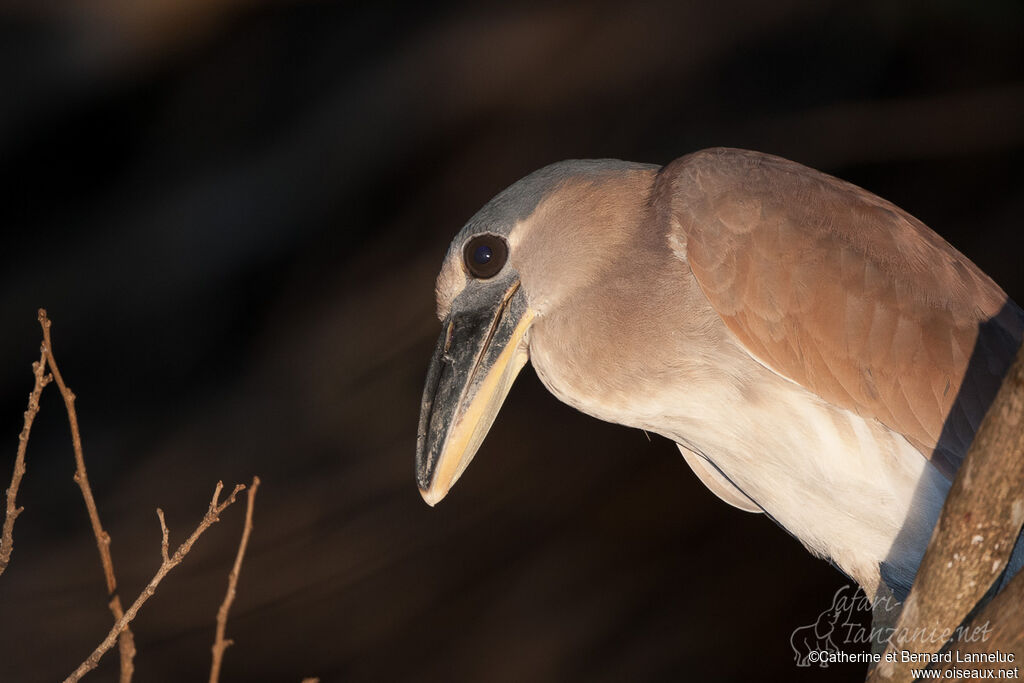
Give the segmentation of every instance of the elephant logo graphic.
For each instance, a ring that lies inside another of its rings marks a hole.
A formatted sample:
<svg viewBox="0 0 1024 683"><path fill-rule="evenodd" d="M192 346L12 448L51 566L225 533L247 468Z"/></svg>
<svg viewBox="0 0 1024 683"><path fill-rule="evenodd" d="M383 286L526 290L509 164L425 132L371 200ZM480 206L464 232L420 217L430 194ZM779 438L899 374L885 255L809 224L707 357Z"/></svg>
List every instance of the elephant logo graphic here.
<svg viewBox="0 0 1024 683"><path fill-rule="evenodd" d="M800 627L792 632L790 643L795 655L795 662L798 667L809 667L815 664L822 668L827 668L829 663L817 654L823 651L837 653L840 649L833 639L833 635L840 621L841 616L851 608L848 602L842 595L842 588L834 597L833 604L826 610L820 613L815 623Z"/></svg>

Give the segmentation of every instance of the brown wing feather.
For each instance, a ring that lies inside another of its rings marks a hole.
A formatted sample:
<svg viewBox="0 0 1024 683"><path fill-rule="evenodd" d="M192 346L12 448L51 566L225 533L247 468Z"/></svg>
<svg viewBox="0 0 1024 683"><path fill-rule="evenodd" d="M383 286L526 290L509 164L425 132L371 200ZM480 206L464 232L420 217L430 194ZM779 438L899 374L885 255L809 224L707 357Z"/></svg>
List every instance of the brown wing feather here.
<svg viewBox="0 0 1024 683"><path fill-rule="evenodd" d="M671 193L672 212L685 242L690 267L711 304L750 352L768 366L830 401L897 430L950 477L957 468L1020 343L1024 318L1020 308L980 269L921 222L890 203L854 185L781 158L742 150L712 149L681 158L662 170L658 191Z"/></svg>

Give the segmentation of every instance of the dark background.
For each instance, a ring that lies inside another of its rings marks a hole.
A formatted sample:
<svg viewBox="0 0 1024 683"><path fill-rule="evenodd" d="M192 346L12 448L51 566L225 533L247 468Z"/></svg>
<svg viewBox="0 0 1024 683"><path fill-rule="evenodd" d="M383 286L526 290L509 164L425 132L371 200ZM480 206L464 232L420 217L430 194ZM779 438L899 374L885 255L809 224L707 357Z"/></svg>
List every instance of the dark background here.
<svg viewBox="0 0 1024 683"><path fill-rule="evenodd" d="M844 578L768 521L727 507L702 488L671 443L583 416L556 401L526 369L473 465L443 505L431 510L421 501L411 475L421 385L439 326L433 314L433 280L451 236L494 193L539 166L565 158L607 157L661 163L702 147L726 144L776 153L851 180L906 208L960 248L1019 301L1024 297L1024 39L1024 6L1014 0L830 3L815 0L597 3L355 7L340 3L233 0L78 0L49 4L6 3L0 28L0 322L0 435L7 451L0 477L6 487L39 342L36 307L48 307L62 373L77 394L88 466L127 605L160 563L156 506L164 508L176 544L198 523L217 479L233 484L261 475L255 529L228 629L224 681L500 680L860 680L865 667L847 664L810 672L795 668L788 637L827 608ZM31 440L11 567L0 579L0 681L59 681L87 656L111 626L99 561L73 473L72 453L60 396L49 387ZM240 533L243 508L236 505L164 582L135 622L137 681L202 680L207 673L214 620ZM90 678L116 680L116 650Z"/></svg>

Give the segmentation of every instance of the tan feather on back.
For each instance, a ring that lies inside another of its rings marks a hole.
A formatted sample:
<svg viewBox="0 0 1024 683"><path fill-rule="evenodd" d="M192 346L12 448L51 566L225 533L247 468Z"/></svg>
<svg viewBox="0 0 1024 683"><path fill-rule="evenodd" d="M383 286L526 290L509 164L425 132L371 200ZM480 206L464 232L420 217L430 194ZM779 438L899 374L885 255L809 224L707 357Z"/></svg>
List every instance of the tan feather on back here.
<svg viewBox="0 0 1024 683"><path fill-rule="evenodd" d="M710 149L681 158L663 169L656 185L656 199L669 201L694 275L711 304L752 355L777 372L828 400L900 432L950 478L957 468L1020 343L1024 321L1021 309L980 269L921 222L890 203L854 185L781 158L742 150Z"/></svg>

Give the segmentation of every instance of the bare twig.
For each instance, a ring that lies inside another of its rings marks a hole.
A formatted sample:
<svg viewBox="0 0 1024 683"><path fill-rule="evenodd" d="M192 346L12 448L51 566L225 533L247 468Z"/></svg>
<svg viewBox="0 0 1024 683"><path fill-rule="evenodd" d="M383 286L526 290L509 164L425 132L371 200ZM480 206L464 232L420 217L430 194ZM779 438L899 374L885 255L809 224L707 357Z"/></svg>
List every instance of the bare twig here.
<svg viewBox="0 0 1024 683"><path fill-rule="evenodd" d="M41 348L40 360L32 364L35 378L34 387L29 396L27 409L24 414L24 424L20 434L15 465L10 485L6 493L6 513L0 543L0 575L4 572L9 562L13 547L13 529L15 520L24 509L16 505L16 497L22 478L25 473L25 454L32 425L39 408L39 401L42 390L51 380L53 376L45 374L46 360L45 348Z"/></svg>
<svg viewBox="0 0 1024 683"><path fill-rule="evenodd" d="M109 548L111 539L102 527L86 471L77 416L74 405L76 396L66 385L60 372L53 354L50 332L51 322L48 318L45 309L40 309L38 315L44 338L43 351L54 378L64 400L69 421L76 464L74 480L80 487L88 512L100 554L109 594L114 594L116 587L116 580Z"/></svg>
<svg viewBox="0 0 1024 683"><path fill-rule="evenodd" d="M41 308L38 312L38 318L43 334L44 341L41 349L64 401L69 422L76 465L76 471L73 478L81 489L97 544L104 573L110 602L108 604L116 622L120 622L124 615L120 599L116 592L116 581L110 548L111 539L108 533L103 529L87 475L76 411L74 406L76 395L66 386L54 356L50 332L51 323L45 310ZM124 629L120 634L121 671L120 676L121 683L130 683L134 670L133 660L135 653L134 639L130 629Z"/></svg>
<svg viewBox="0 0 1024 683"><path fill-rule="evenodd" d="M234 641L224 638L229 610L235 598L238 580L242 563L252 529L252 520L255 495L260 484L259 478L254 476L252 483L247 495L247 506L244 526L234 565L229 575L228 587L223 601L218 611L215 640L212 649L212 662L209 683L218 683L224 652Z"/></svg>
<svg viewBox="0 0 1024 683"><path fill-rule="evenodd" d="M163 563L169 562L169 531L166 525L164 514L161 508L157 508L156 511L160 522L162 533L161 552Z"/></svg>
<svg viewBox="0 0 1024 683"><path fill-rule="evenodd" d="M136 651L133 633L126 625L125 629L121 632L118 641L120 660L120 672L119 679L120 683L130 683L134 673L134 658ZM108 605L115 619L115 623L123 618L124 614L119 596L115 594Z"/></svg>
<svg viewBox="0 0 1024 683"><path fill-rule="evenodd" d="M235 502L237 494L245 489L245 485L236 485L229 497L221 503L219 499L223 486L223 482L218 482L207 511L200 523L190 536L168 558L167 549L168 532L162 512L158 512L163 536L161 553L163 558L160 566L154 576L129 608L110 630L106 637L80 666L65 679L65 683L73 683L80 680L84 675L96 667L101 657L112 648L120 633L127 629L141 607L152 595L167 573L182 561L202 533L219 520L220 513Z"/></svg>

